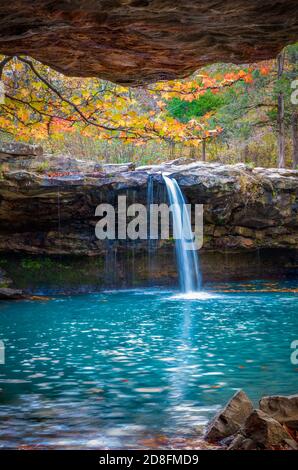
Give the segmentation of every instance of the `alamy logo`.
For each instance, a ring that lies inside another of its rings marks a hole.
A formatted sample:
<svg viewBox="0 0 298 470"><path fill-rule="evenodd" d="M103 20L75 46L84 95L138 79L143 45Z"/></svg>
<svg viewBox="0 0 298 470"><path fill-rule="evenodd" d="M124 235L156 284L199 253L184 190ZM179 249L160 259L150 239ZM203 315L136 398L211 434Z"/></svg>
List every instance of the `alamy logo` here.
<svg viewBox="0 0 298 470"><path fill-rule="evenodd" d="M155 240L160 239L165 240L171 238L171 219L173 230L173 239L182 241L186 250L197 250L201 248L203 244L203 204L195 204L193 213L191 204L173 204L169 206L165 203L157 204L151 204L148 208L144 205L140 204L132 204L127 207L127 200L126 196L118 196L117 211L113 205L105 203L98 205L95 212L95 216L102 218L97 222L95 229L95 234L98 239L103 240L124 240L128 239L133 240ZM191 220L193 219L194 223L194 231L192 231Z"/></svg>
<svg viewBox="0 0 298 470"><path fill-rule="evenodd" d="M5 364L5 349L4 342L0 340L0 365L3 364L1 365Z"/></svg>
<svg viewBox="0 0 298 470"><path fill-rule="evenodd" d="M298 340L293 340L291 344L291 349L295 349L294 350L291 354L291 363L294 365L298 365Z"/></svg>

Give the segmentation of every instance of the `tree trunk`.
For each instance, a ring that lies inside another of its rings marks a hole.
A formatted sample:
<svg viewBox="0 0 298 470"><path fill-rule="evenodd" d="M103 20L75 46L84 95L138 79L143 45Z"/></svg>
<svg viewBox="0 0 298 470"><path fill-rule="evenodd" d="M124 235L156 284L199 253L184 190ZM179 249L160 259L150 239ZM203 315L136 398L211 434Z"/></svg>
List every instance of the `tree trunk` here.
<svg viewBox="0 0 298 470"><path fill-rule="evenodd" d="M175 159L175 151L176 149L175 144L176 143L172 142L170 144L170 159L173 160Z"/></svg>
<svg viewBox="0 0 298 470"><path fill-rule="evenodd" d="M278 115L277 119L278 129L278 168L285 168L285 135L284 112L284 96L282 92L278 93ZM279 81L282 77L284 66L285 54L284 49L278 56L277 60L278 66L278 79Z"/></svg>
<svg viewBox="0 0 298 470"><path fill-rule="evenodd" d="M206 159L206 141L207 140L203 139L202 144L202 161L204 161L205 163Z"/></svg>
<svg viewBox="0 0 298 470"><path fill-rule="evenodd" d="M189 146L189 158L194 159L196 156L195 148L191 146L190 148Z"/></svg>
<svg viewBox="0 0 298 470"><path fill-rule="evenodd" d="M297 110L293 110L291 122L292 130L292 142L293 146L292 163L293 168L296 169L298 168L298 112Z"/></svg>
<svg viewBox="0 0 298 470"><path fill-rule="evenodd" d="M245 164L249 162L249 150L248 145L245 145L244 151L243 154L243 159Z"/></svg>

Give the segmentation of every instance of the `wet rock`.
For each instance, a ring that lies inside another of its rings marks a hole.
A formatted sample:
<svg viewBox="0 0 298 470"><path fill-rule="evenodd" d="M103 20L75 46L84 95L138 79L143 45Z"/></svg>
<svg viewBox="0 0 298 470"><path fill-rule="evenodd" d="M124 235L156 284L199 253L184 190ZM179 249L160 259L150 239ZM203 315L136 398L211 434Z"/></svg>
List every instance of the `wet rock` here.
<svg viewBox="0 0 298 470"><path fill-rule="evenodd" d="M217 442L238 432L241 427L245 422L247 418L251 413L253 409L253 405L247 396L243 391L238 391L231 399L223 410L218 413L208 427L205 435L205 439L212 442Z"/></svg>
<svg viewBox="0 0 298 470"><path fill-rule="evenodd" d="M229 450L250 450L280 448L288 446L293 440L291 436L280 423L260 410L253 410L245 422L244 426L237 435L229 447Z"/></svg>
<svg viewBox="0 0 298 470"><path fill-rule="evenodd" d="M267 396L262 398L259 403L260 410L261 410L279 422L286 425L290 427L298 430L298 395L292 395L290 396Z"/></svg>
<svg viewBox="0 0 298 470"><path fill-rule="evenodd" d="M0 300L17 300L26 298L22 290L18 289L15 289L6 287L2 287L1 289L0 287Z"/></svg>

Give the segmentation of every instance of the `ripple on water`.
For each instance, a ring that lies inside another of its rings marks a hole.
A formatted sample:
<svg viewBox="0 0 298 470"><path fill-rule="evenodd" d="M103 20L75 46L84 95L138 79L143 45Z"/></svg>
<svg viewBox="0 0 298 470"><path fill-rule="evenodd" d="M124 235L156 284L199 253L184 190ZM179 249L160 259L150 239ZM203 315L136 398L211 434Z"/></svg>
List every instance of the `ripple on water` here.
<svg viewBox="0 0 298 470"><path fill-rule="evenodd" d="M208 290L194 294L182 295L176 291L167 289L147 289L124 290L54 299L45 302L19 302L8 304L1 311L0 340L4 341L6 348L6 364L0 366L0 448L31 447L44 448L141 448L150 436L171 435L188 436L197 425L204 425L225 402L240 388L244 389L252 399L257 400L261 395L298 393L298 371L290 364L291 344L298 336L297 294L288 292L264 292L262 283L253 284L254 292L242 292L234 283L230 294L226 284L224 292Z"/></svg>

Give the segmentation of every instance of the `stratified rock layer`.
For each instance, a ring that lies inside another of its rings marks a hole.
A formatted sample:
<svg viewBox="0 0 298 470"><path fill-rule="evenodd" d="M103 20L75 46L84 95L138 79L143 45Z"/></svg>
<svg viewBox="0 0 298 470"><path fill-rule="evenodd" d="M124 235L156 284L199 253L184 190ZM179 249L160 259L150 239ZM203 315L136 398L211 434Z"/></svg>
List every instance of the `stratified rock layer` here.
<svg viewBox="0 0 298 470"><path fill-rule="evenodd" d="M106 202L117 205L117 195L127 195L127 204L134 202L146 204L148 175L153 178L156 197L161 196L159 202L166 200L161 172L165 171L176 179L190 203L204 205L204 241L203 250L221 251L226 249L247 251L255 249L274 248L296 249L298 245L298 171L256 168L252 169L243 164L229 165L196 162L185 165L171 164L139 168L128 170L129 166L118 165L101 165L85 162L85 171L80 167L75 171L59 173L59 168L55 173L41 174L27 168L5 171L0 181L0 250L38 253L95 255L102 253L103 243L96 239L94 229L96 221L95 210L98 204Z"/></svg>
<svg viewBox="0 0 298 470"><path fill-rule="evenodd" d="M81 273L78 283L91 273L90 283L101 282L100 270L108 272L110 277L108 282L117 285L152 282L161 283L163 279L172 284L177 277L173 239L159 241L148 259L148 240L117 240L113 241L97 240L94 227L99 220L94 214L99 203L109 203L117 207L118 195L127 195L127 203L147 203L147 187L149 175L153 179L155 203L166 202L167 196L161 174L164 170L177 180L189 202L204 205L204 242L200 253L200 262L204 280L223 280L273 277L297 274L298 260L297 254L298 238L298 171L256 168L252 169L243 164L229 165L195 162L185 164L184 159L159 165L134 168L131 164L117 166L44 155L39 158L27 156L21 155L10 157L16 164L6 163L0 179L0 257L16 255L33 257L64 257L64 266L59 258L59 271L64 270L68 277L74 271ZM1 265L14 281L16 274L20 281L25 278L24 273L13 273L10 268L17 263L12 261ZM54 269L54 265L42 267L42 259L37 264L40 268L39 274L44 275ZM67 267L75 265L68 257L86 258L82 263L74 262L77 268L70 273ZM30 268L35 264L25 260L18 263ZM39 167L44 168L44 161L49 168L46 172Z"/></svg>
<svg viewBox="0 0 298 470"><path fill-rule="evenodd" d="M76 76L96 76L118 82L134 84L162 79L171 79L189 74L202 65L220 61L238 63L251 62L275 57L284 46L298 40L298 14L296 1L292 0L230 0L226 1L206 0L188 0L181 2L175 2L168 0L74 0L70 1L26 0L16 0L12 2L0 2L0 52L8 55L23 54L30 55L66 74Z"/></svg>

